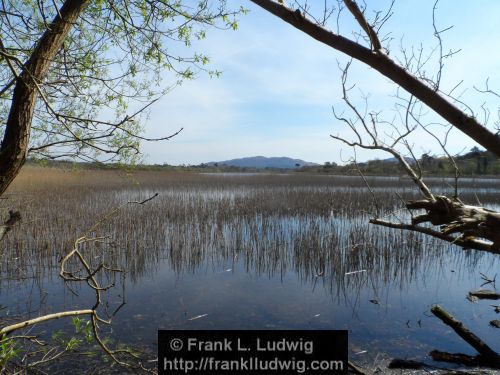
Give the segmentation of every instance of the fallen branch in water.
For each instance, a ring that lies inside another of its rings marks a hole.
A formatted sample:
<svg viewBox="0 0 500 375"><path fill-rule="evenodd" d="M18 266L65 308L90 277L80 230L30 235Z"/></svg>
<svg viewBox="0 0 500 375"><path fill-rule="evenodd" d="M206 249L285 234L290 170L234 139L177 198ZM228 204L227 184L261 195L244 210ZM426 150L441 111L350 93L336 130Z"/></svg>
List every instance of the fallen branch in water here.
<svg viewBox="0 0 500 375"><path fill-rule="evenodd" d="M468 294L469 296L478 298L479 299L485 299L496 300L500 299L500 294L492 290L482 289L475 291L470 291Z"/></svg>
<svg viewBox="0 0 500 375"><path fill-rule="evenodd" d="M425 366L425 364L421 362L412 360L400 359L397 358L392 360L388 366L388 368L393 369L420 369Z"/></svg>
<svg viewBox="0 0 500 375"><path fill-rule="evenodd" d="M500 369L500 364L498 363L485 361L483 357L479 355L473 356L468 355L459 353L451 353L443 352L436 350L432 350L429 354L433 360L439 362L443 362L454 363L464 365L468 367L477 367L486 366L495 369Z"/></svg>
<svg viewBox="0 0 500 375"><path fill-rule="evenodd" d="M105 272L115 273L124 271L109 267L102 263L94 265L87 259L82 250L82 244L102 242L108 237L104 236L98 237L95 233L100 225L106 222L127 205L132 204L143 205L158 196L157 193L141 201L131 201L117 207L106 214L89 228L82 236L76 239L71 250L61 259L60 276L66 282L85 282L95 294L95 305L90 309L77 310L60 312L45 315L6 326L0 328L0 341L16 339L10 336L12 332L38 324L66 317L75 317L86 315L90 317L89 322L92 336L101 349L117 364L125 368L140 370L151 373L155 373L154 368L145 368L136 353L128 349L118 349L112 350L108 345L107 341L100 336L100 324L110 324L113 316L123 305L123 304L107 319L102 318L98 312L99 308L103 305L103 294L116 284L102 285L103 276ZM41 360L30 364L23 364L25 370L39 364L43 364L56 359L65 351L49 356L45 355ZM10 219L5 223L11 226L21 219L19 213L10 211ZM4 224L0 229L0 235L3 236L8 230ZM43 345L37 341L37 345Z"/></svg>
<svg viewBox="0 0 500 375"><path fill-rule="evenodd" d="M451 327L459 336L476 350L480 354L476 356L470 356L463 354L454 354L437 351L433 351L429 354L435 361L445 361L449 362L460 363L471 366L481 365L496 368L500 368L500 355L493 350L461 322L455 318L440 306L436 304L431 310L432 313L447 325Z"/></svg>
<svg viewBox="0 0 500 375"><path fill-rule="evenodd" d="M457 197L451 198L445 196L435 195L433 199L427 198L422 200L410 201L406 205L409 210L414 210L425 209L427 213L416 216L411 220L413 225L428 222L434 225L439 225L442 233L446 235L459 233L462 240L474 241L478 238L484 238L491 242L491 251L497 253L500 251L500 213L481 207L466 205Z"/></svg>
<svg viewBox="0 0 500 375"><path fill-rule="evenodd" d="M3 327L0 331L0 338L16 330L51 320L58 319L65 317L71 316L90 315L95 314L95 310L88 309L86 310L82 310L66 311L57 313L49 314L32 319L21 322L7 326Z"/></svg>

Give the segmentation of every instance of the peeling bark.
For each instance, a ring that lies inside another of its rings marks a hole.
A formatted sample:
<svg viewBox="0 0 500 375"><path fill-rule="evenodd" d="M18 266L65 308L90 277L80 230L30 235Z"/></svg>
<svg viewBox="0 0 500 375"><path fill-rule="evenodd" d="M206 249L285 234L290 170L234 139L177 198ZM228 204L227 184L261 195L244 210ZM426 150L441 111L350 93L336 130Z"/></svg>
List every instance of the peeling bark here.
<svg viewBox="0 0 500 375"><path fill-rule="evenodd" d="M413 217L412 224L416 225L427 222L440 227L441 232L445 235L460 233L461 239L466 241L481 238L491 241L491 250L497 253L500 249L500 213L481 207L471 206L465 204L457 198L451 198L444 196L434 196L435 200L431 201L427 199L407 202L406 207L411 210L425 209L427 213Z"/></svg>

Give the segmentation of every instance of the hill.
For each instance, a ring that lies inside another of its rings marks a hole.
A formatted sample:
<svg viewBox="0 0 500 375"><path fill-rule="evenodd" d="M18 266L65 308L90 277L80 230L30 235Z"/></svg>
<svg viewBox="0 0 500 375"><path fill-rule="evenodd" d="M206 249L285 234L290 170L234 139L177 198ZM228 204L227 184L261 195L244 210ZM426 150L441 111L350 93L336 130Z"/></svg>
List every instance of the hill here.
<svg viewBox="0 0 500 375"><path fill-rule="evenodd" d="M271 169L293 169L303 167L310 167L317 166L320 164L305 161L300 159L294 159L287 157L272 157L257 156L253 157L248 157L215 162L206 163L207 166L228 166L244 168Z"/></svg>

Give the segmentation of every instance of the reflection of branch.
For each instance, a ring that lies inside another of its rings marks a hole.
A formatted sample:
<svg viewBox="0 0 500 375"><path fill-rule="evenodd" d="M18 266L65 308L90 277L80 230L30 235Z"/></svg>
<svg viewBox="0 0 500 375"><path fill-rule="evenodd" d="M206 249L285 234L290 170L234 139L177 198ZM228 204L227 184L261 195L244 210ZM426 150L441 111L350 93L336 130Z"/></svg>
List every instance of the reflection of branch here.
<svg viewBox="0 0 500 375"><path fill-rule="evenodd" d="M0 225L0 242L4 237L12 228L15 224L21 220L21 216L19 212L10 210L9 213L9 217L3 225Z"/></svg>

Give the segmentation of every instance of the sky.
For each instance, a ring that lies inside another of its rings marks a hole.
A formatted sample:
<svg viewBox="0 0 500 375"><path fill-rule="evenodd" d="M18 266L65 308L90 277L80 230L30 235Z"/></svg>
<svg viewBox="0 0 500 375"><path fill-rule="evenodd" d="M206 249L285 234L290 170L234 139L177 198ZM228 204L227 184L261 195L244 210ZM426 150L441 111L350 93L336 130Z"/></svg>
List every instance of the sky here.
<svg viewBox="0 0 500 375"><path fill-rule="evenodd" d="M326 162L346 163L353 154L352 149L331 138L331 134L352 139L352 133L333 116L332 108L347 115L346 105L342 101L341 72L339 68L348 61L345 55L315 40L246 0L229 0L228 5L236 7L242 5L250 11L247 15L239 17L239 30L209 30L206 40L194 46L211 56L212 67L222 71L221 78L210 78L205 74L199 74L197 79L183 83L155 104L145 125L146 137L165 136L183 128L180 134L168 141L141 144L146 162L171 165L192 164L253 156L286 156L322 164ZM461 50L451 58L446 59L442 79L442 89L447 92L462 82L454 92L477 113L479 120L484 120L483 105L491 109L490 124L498 117L499 97L477 93L473 86L482 87L488 77L490 86L500 88L500 50L497 45L500 32L500 2L496 0L484 0L480 2L441 0L436 11L437 25L440 29L454 26L442 34L444 51ZM407 50L423 48L426 55L437 45L432 24L433 1L396 1L391 19L383 26L382 33L390 38L389 52L391 57L400 58L402 45ZM353 62L348 79L349 84L355 84L352 94L353 102L365 112L377 111L389 122L399 118L395 104L396 86L386 78L357 62ZM424 132L417 132L408 138L416 155L427 153L439 155L443 153L438 143ZM457 130L452 130L448 138L447 147L452 154L471 149L476 144ZM352 15L343 11L340 22L341 35L351 38L358 29ZM359 161L391 156L373 151L357 151L356 155ZM424 68L430 72L436 71L437 59L431 59ZM388 1L366 0L369 6L375 4L385 10ZM440 120L424 108L425 120L430 123ZM442 126L436 125L431 129L443 140Z"/></svg>

